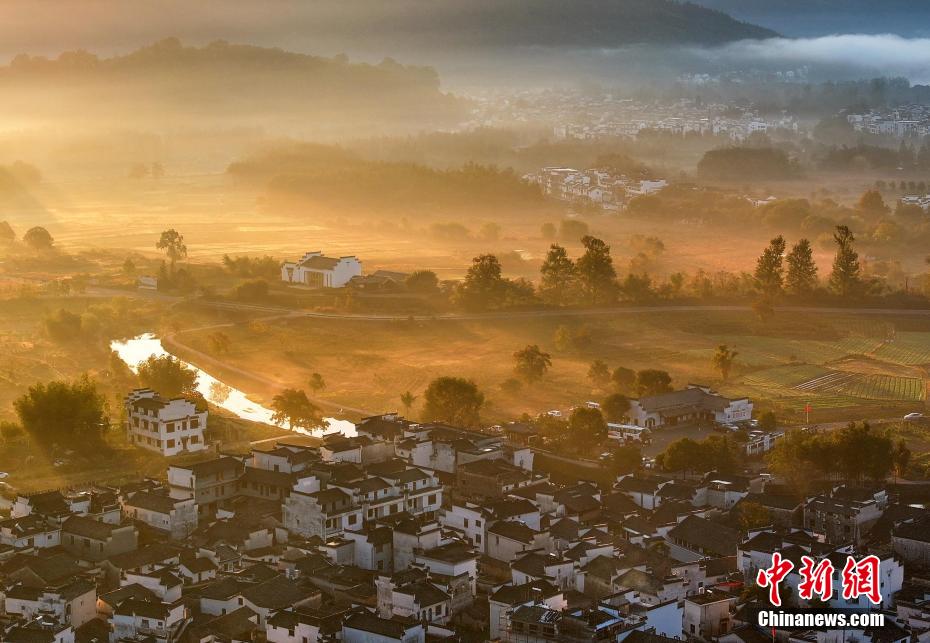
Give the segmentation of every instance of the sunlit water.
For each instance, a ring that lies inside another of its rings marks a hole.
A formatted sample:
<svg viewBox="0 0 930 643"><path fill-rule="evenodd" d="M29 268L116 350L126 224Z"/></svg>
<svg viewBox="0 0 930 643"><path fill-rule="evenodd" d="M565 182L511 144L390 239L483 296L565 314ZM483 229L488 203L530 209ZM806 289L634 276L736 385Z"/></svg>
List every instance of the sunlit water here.
<svg viewBox="0 0 930 643"><path fill-rule="evenodd" d="M243 419L267 424L304 434L318 436L329 433L340 432L347 435L355 436L355 425L348 421L331 418L325 419L327 425L325 429L310 431L302 429L291 429L285 424L273 422L273 411L248 399L243 392L223 382L196 366L183 361L184 364L194 370L197 374L196 388L209 402L230 412ZM153 334L144 334L125 341L112 341L110 347L135 373L139 364L152 356L160 357L171 354L163 346L160 339Z"/></svg>

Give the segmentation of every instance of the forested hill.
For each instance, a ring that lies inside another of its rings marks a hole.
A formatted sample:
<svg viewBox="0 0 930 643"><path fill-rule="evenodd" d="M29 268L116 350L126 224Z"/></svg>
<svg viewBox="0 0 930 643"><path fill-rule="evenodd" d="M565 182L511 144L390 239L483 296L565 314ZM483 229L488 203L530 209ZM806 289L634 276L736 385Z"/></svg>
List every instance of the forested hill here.
<svg viewBox="0 0 930 643"><path fill-rule="evenodd" d="M125 55L104 58L85 51L70 51L52 59L24 54L15 57L8 66L0 67L0 93L6 117L92 120L132 125L154 123L214 120L221 123L225 119L271 124L278 120L309 123L314 119L336 127L343 123L402 124L416 125L454 122L465 113L463 102L441 91L438 73L430 67L405 66L387 58L379 64L351 63L345 56L321 57L268 48L218 41L202 47L185 46L172 37Z"/></svg>
<svg viewBox="0 0 930 643"><path fill-rule="evenodd" d="M741 19L750 21L776 30L788 36L804 37L825 36L839 33L894 34L906 37L930 37L930 3L914 0L887 0L877 3L872 0L695 0L703 6L726 12Z"/></svg>
<svg viewBox="0 0 930 643"><path fill-rule="evenodd" d="M502 42L508 39L524 44L612 47L638 43L688 44L718 44L744 39L756 39L777 36L773 31L735 19L725 13L687 2L683 3L672 0L574 0L567 2L560 0L479 0L479 5L495 13L485 29L485 38Z"/></svg>
<svg viewBox="0 0 930 643"><path fill-rule="evenodd" d="M773 31L739 21L722 12L679 0L391 0L356 0L352 2L321 0L317 5L322 21L315 26L346 38L363 38L396 45L402 39L415 48L432 47L475 48L486 47L506 49L523 46L547 47L617 47L630 44L651 43L676 44L716 44L744 39L768 38L776 35Z"/></svg>

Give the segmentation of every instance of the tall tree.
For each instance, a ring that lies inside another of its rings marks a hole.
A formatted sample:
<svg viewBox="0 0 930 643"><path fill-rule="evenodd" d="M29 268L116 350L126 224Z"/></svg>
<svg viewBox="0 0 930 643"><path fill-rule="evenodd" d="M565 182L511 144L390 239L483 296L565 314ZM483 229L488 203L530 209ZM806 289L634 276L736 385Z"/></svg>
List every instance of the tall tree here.
<svg viewBox="0 0 930 643"><path fill-rule="evenodd" d="M589 448L603 442L607 436L607 426L600 411L596 409L583 406L573 409L569 419L569 434L574 441L583 447Z"/></svg>
<svg viewBox="0 0 930 643"><path fill-rule="evenodd" d="M44 227L37 226L27 230L23 237L23 242L35 251L43 251L51 249L54 243L52 236Z"/></svg>
<svg viewBox="0 0 930 643"><path fill-rule="evenodd" d="M576 265L578 276L585 294L590 303L596 304L612 302L615 298L617 289L616 274L610 252L610 246L600 239L586 234L581 240L586 252L578 260Z"/></svg>
<svg viewBox="0 0 930 643"><path fill-rule="evenodd" d="M609 463L611 471L614 475L620 475L632 473L640 469L642 465L642 452L640 446L633 444L627 444L614 449Z"/></svg>
<svg viewBox="0 0 930 643"><path fill-rule="evenodd" d="M683 438L671 443L657 458L663 469L670 472L684 473L697 469L700 465L702 455L700 445L692 439L688 438Z"/></svg>
<svg viewBox="0 0 930 643"><path fill-rule="evenodd" d="M818 281L818 270L813 258L812 248L808 239L801 239L793 246L786 259L788 266L785 284L787 291L792 294L803 296L811 294L817 287Z"/></svg>
<svg viewBox="0 0 930 643"><path fill-rule="evenodd" d="M612 422L621 422L628 414L630 407L629 399L625 396L619 393L615 393L606 397L601 403L601 410L607 421Z"/></svg>
<svg viewBox="0 0 930 643"><path fill-rule="evenodd" d="M595 360L590 366L587 375L589 379L595 386L603 388L609 384L611 378L611 374L609 368L606 363L601 360Z"/></svg>
<svg viewBox="0 0 930 643"><path fill-rule="evenodd" d="M104 398L86 375L75 382L53 381L46 384L40 383L31 386L24 395L14 401L14 407L23 428L36 442L44 447L62 445L83 450L98 448L109 422Z"/></svg>
<svg viewBox="0 0 930 643"><path fill-rule="evenodd" d="M565 248L557 244L552 244L540 269L541 273L540 295L546 302L558 305L563 305L570 302L576 282L576 267L574 262L569 258Z"/></svg>
<svg viewBox="0 0 930 643"><path fill-rule="evenodd" d="M645 369L637 372L635 385L637 393L640 397L659 395L671 391L671 376L665 371L654 369Z"/></svg>
<svg viewBox="0 0 930 643"><path fill-rule="evenodd" d="M437 421L459 426L472 427L477 426L480 421L480 411L485 401L484 395L473 381L462 378L445 376L434 379L427 388L424 394L425 403L422 414L425 421Z"/></svg>
<svg viewBox="0 0 930 643"><path fill-rule="evenodd" d="M325 421L319 408L311 402L303 390L291 389L285 389L273 397L271 407L274 412L272 416L272 421L280 425L286 425L291 429L300 429L311 430L325 427Z"/></svg>
<svg viewBox="0 0 930 643"><path fill-rule="evenodd" d="M851 230L846 226L836 226L834 237L837 249L833 264L833 271L830 277L830 284L834 291L843 296L850 296L858 293L861 289L860 266L858 255L853 246L855 238Z"/></svg>
<svg viewBox="0 0 930 643"><path fill-rule="evenodd" d="M878 215L887 214L889 210L888 206L886 205L880 192L876 190L868 190L861 195L858 204L858 208L863 212L874 215Z"/></svg>
<svg viewBox="0 0 930 643"><path fill-rule="evenodd" d="M786 245L785 239L779 235L770 241L757 261L756 269L754 274L757 288L765 295L771 298L781 293L783 285L783 257Z"/></svg>
<svg viewBox="0 0 930 643"><path fill-rule="evenodd" d="M538 345L527 345L525 348L518 351L513 354L515 362L514 372L528 383L533 383L543 378L551 365L551 354L541 351Z"/></svg>
<svg viewBox="0 0 930 643"><path fill-rule="evenodd" d="M631 369L620 366L615 368L611 375L611 380L618 391L625 394L634 392L636 385L636 372Z"/></svg>
<svg viewBox="0 0 930 643"><path fill-rule="evenodd" d="M176 262L187 257L187 249L182 235L174 229L169 229L162 232L156 245L156 249L164 251L169 260L171 272L173 275Z"/></svg>
<svg viewBox="0 0 930 643"><path fill-rule="evenodd" d="M506 283L502 276L501 264L496 256L489 254L485 254L474 258L472 264L469 268L463 281L459 286L459 299L465 308L472 310L483 310L498 306L502 301L506 293Z"/></svg>
<svg viewBox="0 0 930 643"><path fill-rule="evenodd" d="M771 512L764 506L758 503L750 501L740 501L734 509L740 529L746 531L763 527L769 526L773 525Z"/></svg>
<svg viewBox="0 0 930 643"><path fill-rule="evenodd" d="M210 334L208 339L212 349L215 353L222 354L228 353L231 347L231 340L229 336L221 331L217 331Z"/></svg>
<svg viewBox="0 0 930 643"><path fill-rule="evenodd" d="M309 378L308 385L314 394L317 394L322 391L326 388L326 384L324 379L322 375L317 372L313 372Z"/></svg>
<svg viewBox="0 0 930 643"><path fill-rule="evenodd" d="M185 365L179 360L170 355L156 356L152 355L138 366L138 376L140 381L144 386L153 390L165 397L172 398L192 393L196 389L197 376L196 372Z"/></svg>
<svg viewBox="0 0 930 643"><path fill-rule="evenodd" d="M895 445L892 455L893 467L894 473L896 478L903 477L906 473L911 460L912 453L904 440L899 440Z"/></svg>
<svg viewBox="0 0 930 643"><path fill-rule="evenodd" d="M15 232L7 221L0 221L0 243L11 243L15 240L16 236Z"/></svg>
<svg viewBox="0 0 930 643"><path fill-rule="evenodd" d="M804 495L817 476L817 469L811 465L811 455L814 450L812 434L800 431L788 431L776 444L765 457L769 470L783 482L800 494Z"/></svg>
<svg viewBox="0 0 930 643"><path fill-rule="evenodd" d="M738 352L732 350L726 345L720 345L717 348L712 360L714 368L719 371L723 380L726 381L729 376L736 357L738 356Z"/></svg>
<svg viewBox="0 0 930 643"><path fill-rule="evenodd" d="M439 292L439 283L436 273L430 270L417 270L410 274L405 281L405 285L410 292L427 295Z"/></svg>
<svg viewBox="0 0 930 643"><path fill-rule="evenodd" d="M409 391L405 391L400 397L401 404L404 406L405 412L405 416L409 417L412 407L418 397Z"/></svg>

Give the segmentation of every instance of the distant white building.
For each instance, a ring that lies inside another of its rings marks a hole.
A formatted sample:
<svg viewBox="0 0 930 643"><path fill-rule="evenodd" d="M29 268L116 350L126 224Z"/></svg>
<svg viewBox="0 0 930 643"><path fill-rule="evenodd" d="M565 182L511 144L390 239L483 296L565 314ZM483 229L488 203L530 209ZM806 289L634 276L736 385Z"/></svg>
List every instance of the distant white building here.
<svg viewBox="0 0 930 643"><path fill-rule="evenodd" d="M158 290L158 281L157 277L149 275L144 275L139 277L138 276L137 285L138 289L147 290Z"/></svg>
<svg viewBox="0 0 930 643"><path fill-rule="evenodd" d="M646 397L630 401L630 408L627 415L632 424L650 429L670 425L709 422L725 423L751 420L753 404L748 398L730 399L720 395L708 387L691 384L685 389L664 394Z"/></svg>
<svg viewBox="0 0 930 643"><path fill-rule="evenodd" d="M205 448L204 435L208 415L206 411L198 412L194 404L184 398L166 399L150 389L135 389L125 399L127 435L131 443L142 448L160 453L164 456L173 456L181 453L201 451Z"/></svg>
<svg viewBox="0 0 930 643"><path fill-rule="evenodd" d="M353 277L362 276L362 263L354 256L346 256L335 258L324 256L321 251L312 251L304 254L298 262L286 262L282 265L281 274L282 281L289 283L301 284L315 288L343 288Z"/></svg>

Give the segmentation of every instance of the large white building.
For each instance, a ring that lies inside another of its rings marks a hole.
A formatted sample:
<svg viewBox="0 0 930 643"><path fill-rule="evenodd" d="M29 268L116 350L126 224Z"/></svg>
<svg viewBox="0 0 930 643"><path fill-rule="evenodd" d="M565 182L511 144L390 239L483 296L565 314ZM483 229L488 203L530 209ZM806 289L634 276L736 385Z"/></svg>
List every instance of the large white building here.
<svg viewBox="0 0 930 643"><path fill-rule="evenodd" d="M284 282L306 285L315 288L342 288L354 277L362 275L361 263L356 256L346 256L335 258L324 256L321 251L312 251L304 254L298 262L286 262L282 265L281 274Z"/></svg>
<svg viewBox="0 0 930 643"><path fill-rule="evenodd" d="M753 403L747 398L732 399L724 397L707 387L692 384L683 390L631 400L628 415L630 422L636 426L655 428L669 425L711 422L724 423L746 421L752 418Z"/></svg>
<svg viewBox="0 0 930 643"><path fill-rule="evenodd" d="M139 447L162 454L167 457L177 455L181 453L201 451L205 448L204 433L207 422L207 411L198 412L193 403L183 398L165 399L150 389L135 389L125 399L127 435L131 443Z"/></svg>

